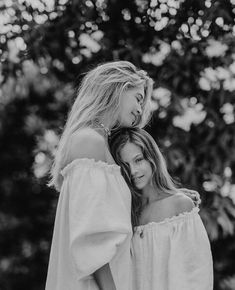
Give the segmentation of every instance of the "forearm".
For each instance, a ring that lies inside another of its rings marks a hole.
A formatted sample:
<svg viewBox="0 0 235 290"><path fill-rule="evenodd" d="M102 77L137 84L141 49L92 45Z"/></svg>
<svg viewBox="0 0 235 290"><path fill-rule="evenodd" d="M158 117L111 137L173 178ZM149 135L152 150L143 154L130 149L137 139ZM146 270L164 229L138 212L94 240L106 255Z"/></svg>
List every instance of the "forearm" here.
<svg viewBox="0 0 235 290"><path fill-rule="evenodd" d="M97 284L100 290L116 290L116 289L112 275L109 264L105 264L104 266L99 269L95 272L94 273L94 277Z"/></svg>

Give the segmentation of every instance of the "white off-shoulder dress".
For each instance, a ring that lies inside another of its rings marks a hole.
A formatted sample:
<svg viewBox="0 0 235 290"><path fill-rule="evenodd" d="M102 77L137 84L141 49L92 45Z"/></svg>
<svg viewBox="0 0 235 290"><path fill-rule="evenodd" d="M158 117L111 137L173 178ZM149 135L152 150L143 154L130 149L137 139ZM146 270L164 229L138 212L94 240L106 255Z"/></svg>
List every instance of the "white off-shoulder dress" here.
<svg viewBox="0 0 235 290"><path fill-rule="evenodd" d="M211 249L207 234L199 214L199 210L196 206L191 212L187 212L171 218L166 219L161 222L152 222L135 228L135 233L132 240L132 255L133 277L133 290L213 290L213 269Z"/></svg>
<svg viewBox="0 0 235 290"><path fill-rule="evenodd" d="M129 290L131 281L130 252L130 245L132 234L131 219L130 215L131 209L131 194L120 172L120 167L115 164L110 165L104 162L86 158L84 159L77 159L65 167L62 172L64 178L58 202L47 277L46 286L46 290L97 290L98 288L92 274L98 269L109 262L110 267L117 290Z"/></svg>

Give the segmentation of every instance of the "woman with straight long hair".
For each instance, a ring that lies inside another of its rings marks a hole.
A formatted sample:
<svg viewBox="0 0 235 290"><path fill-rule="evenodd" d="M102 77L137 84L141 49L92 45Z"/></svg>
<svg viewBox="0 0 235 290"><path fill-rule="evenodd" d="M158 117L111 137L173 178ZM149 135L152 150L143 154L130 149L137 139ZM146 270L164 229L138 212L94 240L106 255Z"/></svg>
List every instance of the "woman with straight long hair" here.
<svg viewBox="0 0 235 290"><path fill-rule="evenodd" d="M213 268L211 250L209 240L205 229L199 214L199 208L195 206L191 198L182 193L177 187L168 172L164 158L154 140L146 131L136 128L124 128L115 133L110 141L110 145L111 151L116 162L122 168L122 172L131 190L132 196L132 224L134 231L132 243L133 290L213 290Z"/></svg>

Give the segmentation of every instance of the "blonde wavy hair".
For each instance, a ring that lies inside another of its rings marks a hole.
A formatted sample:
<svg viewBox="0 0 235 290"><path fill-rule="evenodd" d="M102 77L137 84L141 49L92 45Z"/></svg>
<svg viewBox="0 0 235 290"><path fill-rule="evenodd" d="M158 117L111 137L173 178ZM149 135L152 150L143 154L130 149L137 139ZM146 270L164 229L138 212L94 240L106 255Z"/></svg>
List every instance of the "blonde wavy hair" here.
<svg viewBox="0 0 235 290"><path fill-rule="evenodd" d="M60 173L61 169L65 166L66 157L68 152L68 143L73 133L82 128L87 127L95 128L100 123L106 121L110 128L119 128L118 120L121 96L125 90L139 86L144 85L145 96L142 108L142 114L136 122L135 126L140 127L144 127L150 119L150 103L149 101L151 97L153 81L144 70L141 70L131 63L127 61L117 61L102 64L91 70L86 74L81 83L78 90L77 96L70 112L58 145L51 171L51 179L48 186L53 186L58 190L60 190L63 178Z"/></svg>

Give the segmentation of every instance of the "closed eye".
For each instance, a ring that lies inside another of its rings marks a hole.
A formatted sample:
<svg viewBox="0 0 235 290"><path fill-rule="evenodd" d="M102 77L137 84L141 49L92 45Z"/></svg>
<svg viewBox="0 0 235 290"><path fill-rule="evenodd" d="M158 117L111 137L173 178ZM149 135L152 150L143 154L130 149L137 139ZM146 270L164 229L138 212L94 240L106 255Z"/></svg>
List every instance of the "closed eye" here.
<svg viewBox="0 0 235 290"><path fill-rule="evenodd" d="M142 95L138 94L136 97L137 101L140 105L144 105L143 104L144 99Z"/></svg>

